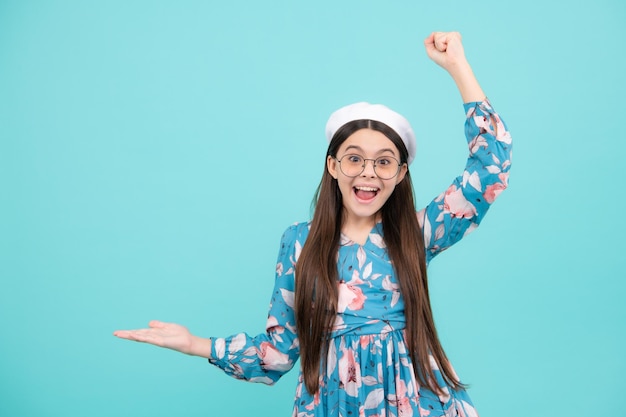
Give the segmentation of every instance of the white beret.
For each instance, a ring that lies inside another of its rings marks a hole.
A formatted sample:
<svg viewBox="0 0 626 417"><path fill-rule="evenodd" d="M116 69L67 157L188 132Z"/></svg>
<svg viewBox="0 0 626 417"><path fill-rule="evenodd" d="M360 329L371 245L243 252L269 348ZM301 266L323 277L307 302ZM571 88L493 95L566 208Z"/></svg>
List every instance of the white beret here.
<svg viewBox="0 0 626 417"><path fill-rule="evenodd" d="M414 133L407 119L398 113L381 104L372 104L365 102L358 102L341 108L331 114L326 125L326 136L329 143L337 130L347 123L356 120L364 119L378 121L384 123L396 132L400 137L404 143L408 151L408 165L412 162L416 153L416 142Z"/></svg>

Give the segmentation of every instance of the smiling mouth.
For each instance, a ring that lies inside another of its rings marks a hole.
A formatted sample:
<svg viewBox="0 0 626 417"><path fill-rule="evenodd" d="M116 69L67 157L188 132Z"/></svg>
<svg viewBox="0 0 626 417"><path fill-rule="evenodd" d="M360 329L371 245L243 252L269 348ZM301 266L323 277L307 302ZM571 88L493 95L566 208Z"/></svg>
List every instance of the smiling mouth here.
<svg viewBox="0 0 626 417"><path fill-rule="evenodd" d="M371 200L376 197L377 193L379 192L379 188L362 186L360 187L353 187L355 193L358 199L363 200Z"/></svg>

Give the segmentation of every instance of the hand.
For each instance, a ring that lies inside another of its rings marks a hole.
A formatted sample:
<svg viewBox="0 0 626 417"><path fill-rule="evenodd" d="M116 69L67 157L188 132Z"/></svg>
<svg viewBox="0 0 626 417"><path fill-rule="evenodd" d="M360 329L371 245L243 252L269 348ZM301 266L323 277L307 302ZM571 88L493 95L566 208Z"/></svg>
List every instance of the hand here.
<svg viewBox="0 0 626 417"><path fill-rule="evenodd" d="M147 343L188 354L192 354L192 348L194 337L186 327L173 323L166 323L154 320L149 323L149 329L127 330L118 330L113 333L117 337L134 341Z"/></svg>
<svg viewBox="0 0 626 417"><path fill-rule="evenodd" d="M466 60L460 33L456 32L433 32L423 41L428 55L433 61L445 69L449 72L459 65L468 65Z"/></svg>
<svg viewBox="0 0 626 417"><path fill-rule="evenodd" d="M485 95L477 81L469 64L465 56L460 33L456 32L433 32L423 41L428 55L434 62L446 70L453 78L465 103L485 100Z"/></svg>

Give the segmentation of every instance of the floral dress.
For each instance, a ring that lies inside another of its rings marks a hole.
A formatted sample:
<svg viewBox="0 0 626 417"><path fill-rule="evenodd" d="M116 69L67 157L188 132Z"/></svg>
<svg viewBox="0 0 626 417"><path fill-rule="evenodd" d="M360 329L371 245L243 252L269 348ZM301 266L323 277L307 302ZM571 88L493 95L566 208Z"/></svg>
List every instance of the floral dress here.
<svg viewBox="0 0 626 417"><path fill-rule="evenodd" d="M432 358L431 363L440 386L445 387L441 396L418 384L405 343L404 302L385 247L382 224L377 223L362 246L342 236L338 255L339 287L338 309L327 358L320 370L320 390L312 396L304 385L301 373L296 390L293 417L322 416L386 416L454 416L469 417L478 415L465 391L448 388ZM469 146L469 157L464 171L446 191L417 213L424 234L427 262L476 228L493 201L507 186L511 154L511 137L502 121L488 101L465 103L466 118L465 131ZM293 367L299 357L299 344L294 314L294 276L295 266L309 231L309 223L299 223L288 228L282 237L276 269L276 278L265 332L255 337L240 333L227 338L212 338L212 357L208 360L233 377L253 382L272 384Z"/></svg>

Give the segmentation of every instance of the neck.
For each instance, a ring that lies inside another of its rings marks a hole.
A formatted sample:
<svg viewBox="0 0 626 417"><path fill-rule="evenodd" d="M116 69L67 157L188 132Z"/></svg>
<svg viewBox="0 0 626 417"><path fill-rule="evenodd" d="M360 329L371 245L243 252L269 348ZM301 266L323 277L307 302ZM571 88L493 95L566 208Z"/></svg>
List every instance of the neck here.
<svg viewBox="0 0 626 417"><path fill-rule="evenodd" d="M362 245L366 241L369 234L374 227L376 223L380 221L381 217L380 213L376 213L375 215L367 217L363 217L351 216L344 211L342 221L341 232L351 240Z"/></svg>

